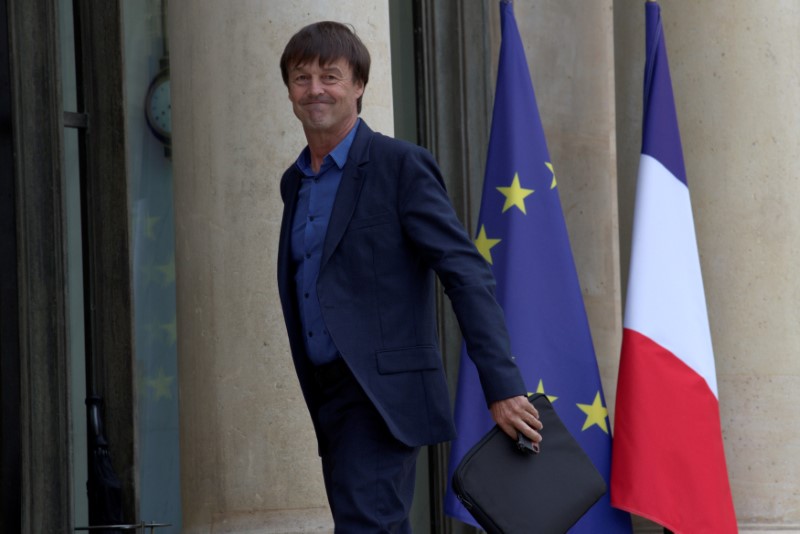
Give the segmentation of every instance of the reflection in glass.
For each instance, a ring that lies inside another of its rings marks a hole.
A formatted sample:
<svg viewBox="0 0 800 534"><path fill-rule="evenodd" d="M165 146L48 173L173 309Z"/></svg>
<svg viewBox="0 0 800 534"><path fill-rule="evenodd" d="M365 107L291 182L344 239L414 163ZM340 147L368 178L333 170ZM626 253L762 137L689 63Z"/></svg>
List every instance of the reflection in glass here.
<svg viewBox="0 0 800 534"><path fill-rule="evenodd" d="M126 109L129 179L132 266L138 424L137 444L141 521L172 523L172 528L158 529L163 534L181 532L181 515L178 428L178 407L173 200L171 163L164 146L147 125L145 107L147 90L162 67L165 49L162 20L162 2L155 0L122 3L123 13Z"/></svg>

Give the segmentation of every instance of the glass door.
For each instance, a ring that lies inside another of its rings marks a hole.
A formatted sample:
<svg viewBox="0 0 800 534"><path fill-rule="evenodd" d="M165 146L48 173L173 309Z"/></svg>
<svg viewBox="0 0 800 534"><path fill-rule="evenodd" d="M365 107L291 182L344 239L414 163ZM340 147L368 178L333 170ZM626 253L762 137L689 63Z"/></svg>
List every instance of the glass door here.
<svg viewBox="0 0 800 534"><path fill-rule="evenodd" d="M170 523L172 527L159 529L160 533L181 533L176 313L172 165L170 157L170 106L168 41L166 33L166 0L144 0L135 2L123 2L124 59L129 186L130 238L134 319L137 422L137 437L140 515L144 522Z"/></svg>
<svg viewBox="0 0 800 534"><path fill-rule="evenodd" d="M81 0L58 0L64 124L64 183L68 288L73 528L97 524L97 508L86 487L96 464L93 424L87 423L87 397L102 395L102 415L115 476L121 480L120 524L170 524L156 531L164 534L181 532L176 343L174 245L172 206L172 169L168 142L169 116L168 54L164 23L165 3L160 0L100 4ZM99 50L109 32L115 32L117 50Z"/></svg>

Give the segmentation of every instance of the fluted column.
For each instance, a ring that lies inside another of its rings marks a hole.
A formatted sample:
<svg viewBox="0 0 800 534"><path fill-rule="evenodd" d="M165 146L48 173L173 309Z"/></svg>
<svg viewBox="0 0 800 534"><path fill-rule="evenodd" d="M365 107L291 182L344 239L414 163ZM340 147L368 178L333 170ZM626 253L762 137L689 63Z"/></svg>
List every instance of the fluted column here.
<svg viewBox="0 0 800 534"><path fill-rule="evenodd" d="M185 532L326 532L332 530L313 432L292 365L277 293L275 265L282 206L278 187L281 174L305 145L302 129L292 113L279 70L279 57L287 40L300 27L316 20L332 19L352 24L372 52L373 68L365 96L363 117L377 130L392 133L388 6L386 2L266 1L169 0L169 34L175 187L178 358L179 362L182 508Z"/></svg>
<svg viewBox="0 0 800 534"><path fill-rule="evenodd" d="M800 284L796 266L800 263L800 125L796 111L800 106L798 55L800 48L800 4L794 2L738 0L689 2L661 0L662 15L695 222L716 361L723 433L730 480L741 532L800 531L800 458L797 453L800 434ZM644 2L614 1L619 131L621 241L625 266L629 256L631 216L640 142L641 102L644 61ZM692 414L677 414L674 423L679 431L681 419ZM691 447L691 436L686 436L686 446Z"/></svg>

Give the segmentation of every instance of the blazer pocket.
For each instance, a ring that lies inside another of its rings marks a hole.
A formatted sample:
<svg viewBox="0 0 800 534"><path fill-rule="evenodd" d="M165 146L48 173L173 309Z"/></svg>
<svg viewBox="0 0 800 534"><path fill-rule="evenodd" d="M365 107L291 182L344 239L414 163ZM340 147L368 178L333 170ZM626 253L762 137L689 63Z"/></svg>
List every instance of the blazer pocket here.
<svg viewBox="0 0 800 534"><path fill-rule="evenodd" d="M386 350L377 351L376 354L378 373L383 374L392 374L412 371L435 370L441 368L441 358L438 350L433 346L419 346L400 349Z"/></svg>
<svg viewBox="0 0 800 534"><path fill-rule="evenodd" d="M378 214L359 218L352 219L349 225L349 230L353 230L375 226L391 222L392 218L392 214L389 212L383 212Z"/></svg>

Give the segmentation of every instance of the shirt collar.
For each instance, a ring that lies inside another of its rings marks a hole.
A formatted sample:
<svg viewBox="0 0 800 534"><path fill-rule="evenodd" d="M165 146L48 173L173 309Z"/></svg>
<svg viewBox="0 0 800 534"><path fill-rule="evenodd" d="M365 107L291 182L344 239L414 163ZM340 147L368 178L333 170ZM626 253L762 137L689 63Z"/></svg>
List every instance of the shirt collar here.
<svg viewBox="0 0 800 534"><path fill-rule="evenodd" d="M323 168L327 166L325 161L332 159L339 169L343 168L347 160L348 154L355 137L358 128L361 122L359 117L356 122L344 139L327 155L323 161ZM296 164L301 171L307 176L314 176L315 174L311 168L310 154L310 150L307 145L297 159Z"/></svg>

